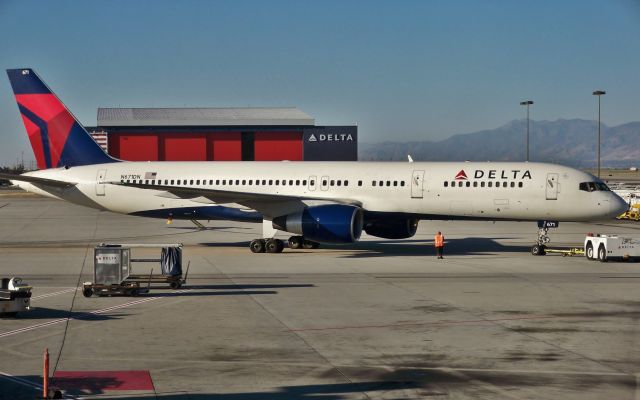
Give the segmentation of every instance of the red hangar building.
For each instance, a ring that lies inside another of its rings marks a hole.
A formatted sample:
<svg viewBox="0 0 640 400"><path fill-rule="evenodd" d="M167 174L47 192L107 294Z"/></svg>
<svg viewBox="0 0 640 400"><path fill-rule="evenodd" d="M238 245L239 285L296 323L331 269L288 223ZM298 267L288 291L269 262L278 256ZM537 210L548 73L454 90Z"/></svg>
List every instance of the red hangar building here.
<svg viewBox="0 0 640 400"><path fill-rule="evenodd" d="M357 161L357 126L316 126L312 117L296 108L98 108L97 127L87 128L96 141L112 156L129 161L310 161Z"/></svg>

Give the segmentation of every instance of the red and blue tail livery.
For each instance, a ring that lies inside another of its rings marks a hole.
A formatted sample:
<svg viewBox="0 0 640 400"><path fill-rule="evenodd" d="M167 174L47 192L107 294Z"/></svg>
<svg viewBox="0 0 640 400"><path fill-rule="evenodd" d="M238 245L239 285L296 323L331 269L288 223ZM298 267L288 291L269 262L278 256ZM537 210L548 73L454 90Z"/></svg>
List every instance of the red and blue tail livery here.
<svg viewBox="0 0 640 400"><path fill-rule="evenodd" d="M108 163L118 161L105 153L59 99L49 89L32 69L13 69L7 70L8 75L39 169L44 169Z"/></svg>

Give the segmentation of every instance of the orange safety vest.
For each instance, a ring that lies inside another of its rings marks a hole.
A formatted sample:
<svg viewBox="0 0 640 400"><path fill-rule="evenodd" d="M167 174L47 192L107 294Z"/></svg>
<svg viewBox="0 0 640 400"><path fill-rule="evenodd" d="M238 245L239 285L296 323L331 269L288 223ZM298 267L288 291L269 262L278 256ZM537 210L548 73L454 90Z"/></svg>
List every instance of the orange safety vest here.
<svg viewBox="0 0 640 400"><path fill-rule="evenodd" d="M440 235L436 234L435 237L435 247L443 247L444 243L444 237L441 233Z"/></svg>

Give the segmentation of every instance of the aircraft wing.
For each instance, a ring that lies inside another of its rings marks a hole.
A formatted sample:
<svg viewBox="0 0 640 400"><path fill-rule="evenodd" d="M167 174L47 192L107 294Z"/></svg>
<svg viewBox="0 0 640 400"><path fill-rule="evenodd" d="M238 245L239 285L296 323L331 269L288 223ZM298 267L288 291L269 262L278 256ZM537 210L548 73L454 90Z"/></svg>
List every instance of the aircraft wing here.
<svg viewBox="0 0 640 400"><path fill-rule="evenodd" d="M20 181L38 185L42 185L50 187L59 188L67 188L72 187L77 185L77 183L57 180L26 175L21 175L4 173L0 172L0 178L15 181Z"/></svg>
<svg viewBox="0 0 640 400"><path fill-rule="evenodd" d="M160 185L154 185L135 183L126 183L119 181L110 181L109 184L155 190L165 192L158 195L163 197L174 196L177 198L187 199L206 198L218 204L224 204L235 203L243 205L256 210L268 216L277 216L303 207L302 202L306 200L327 201L340 204L344 204L358 206L362 206L361 202L351 199L333 198L329 199L310 195L300 196L287 195L272 193L257 193L227 190L220 190L203 188L183 187Z"/></svg>

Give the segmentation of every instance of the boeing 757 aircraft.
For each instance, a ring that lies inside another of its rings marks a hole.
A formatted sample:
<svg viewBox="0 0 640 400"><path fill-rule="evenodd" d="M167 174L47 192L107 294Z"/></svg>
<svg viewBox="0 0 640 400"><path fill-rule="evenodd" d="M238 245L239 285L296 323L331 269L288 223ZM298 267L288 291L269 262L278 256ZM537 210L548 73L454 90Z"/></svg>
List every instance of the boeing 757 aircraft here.
<svg viewBox="0 0 640 400"><path fill-rule="evenodd" d="M409 238L415 234L419 220L447 220L451 219L541 221L537 242L532 248L532 254L544 254L547 227L561 221L586 221L613 218L627 209L627 204L603 183L592 175L560 165L524 162L495 163L487 162L131 162L114 159L104 152L63 104L31 69L11 69L8 74L37 162L39 170L20 175L0 174L27 191L93 208L126 214L162 218L215 219L263 222L263 236L250 242L252 252L282 252L285 243L274 237L279 230L294 234L288 241L291 248L314 248L319 243L352 243L360 239L362 231L373 236L391 239Z"/></svg>

